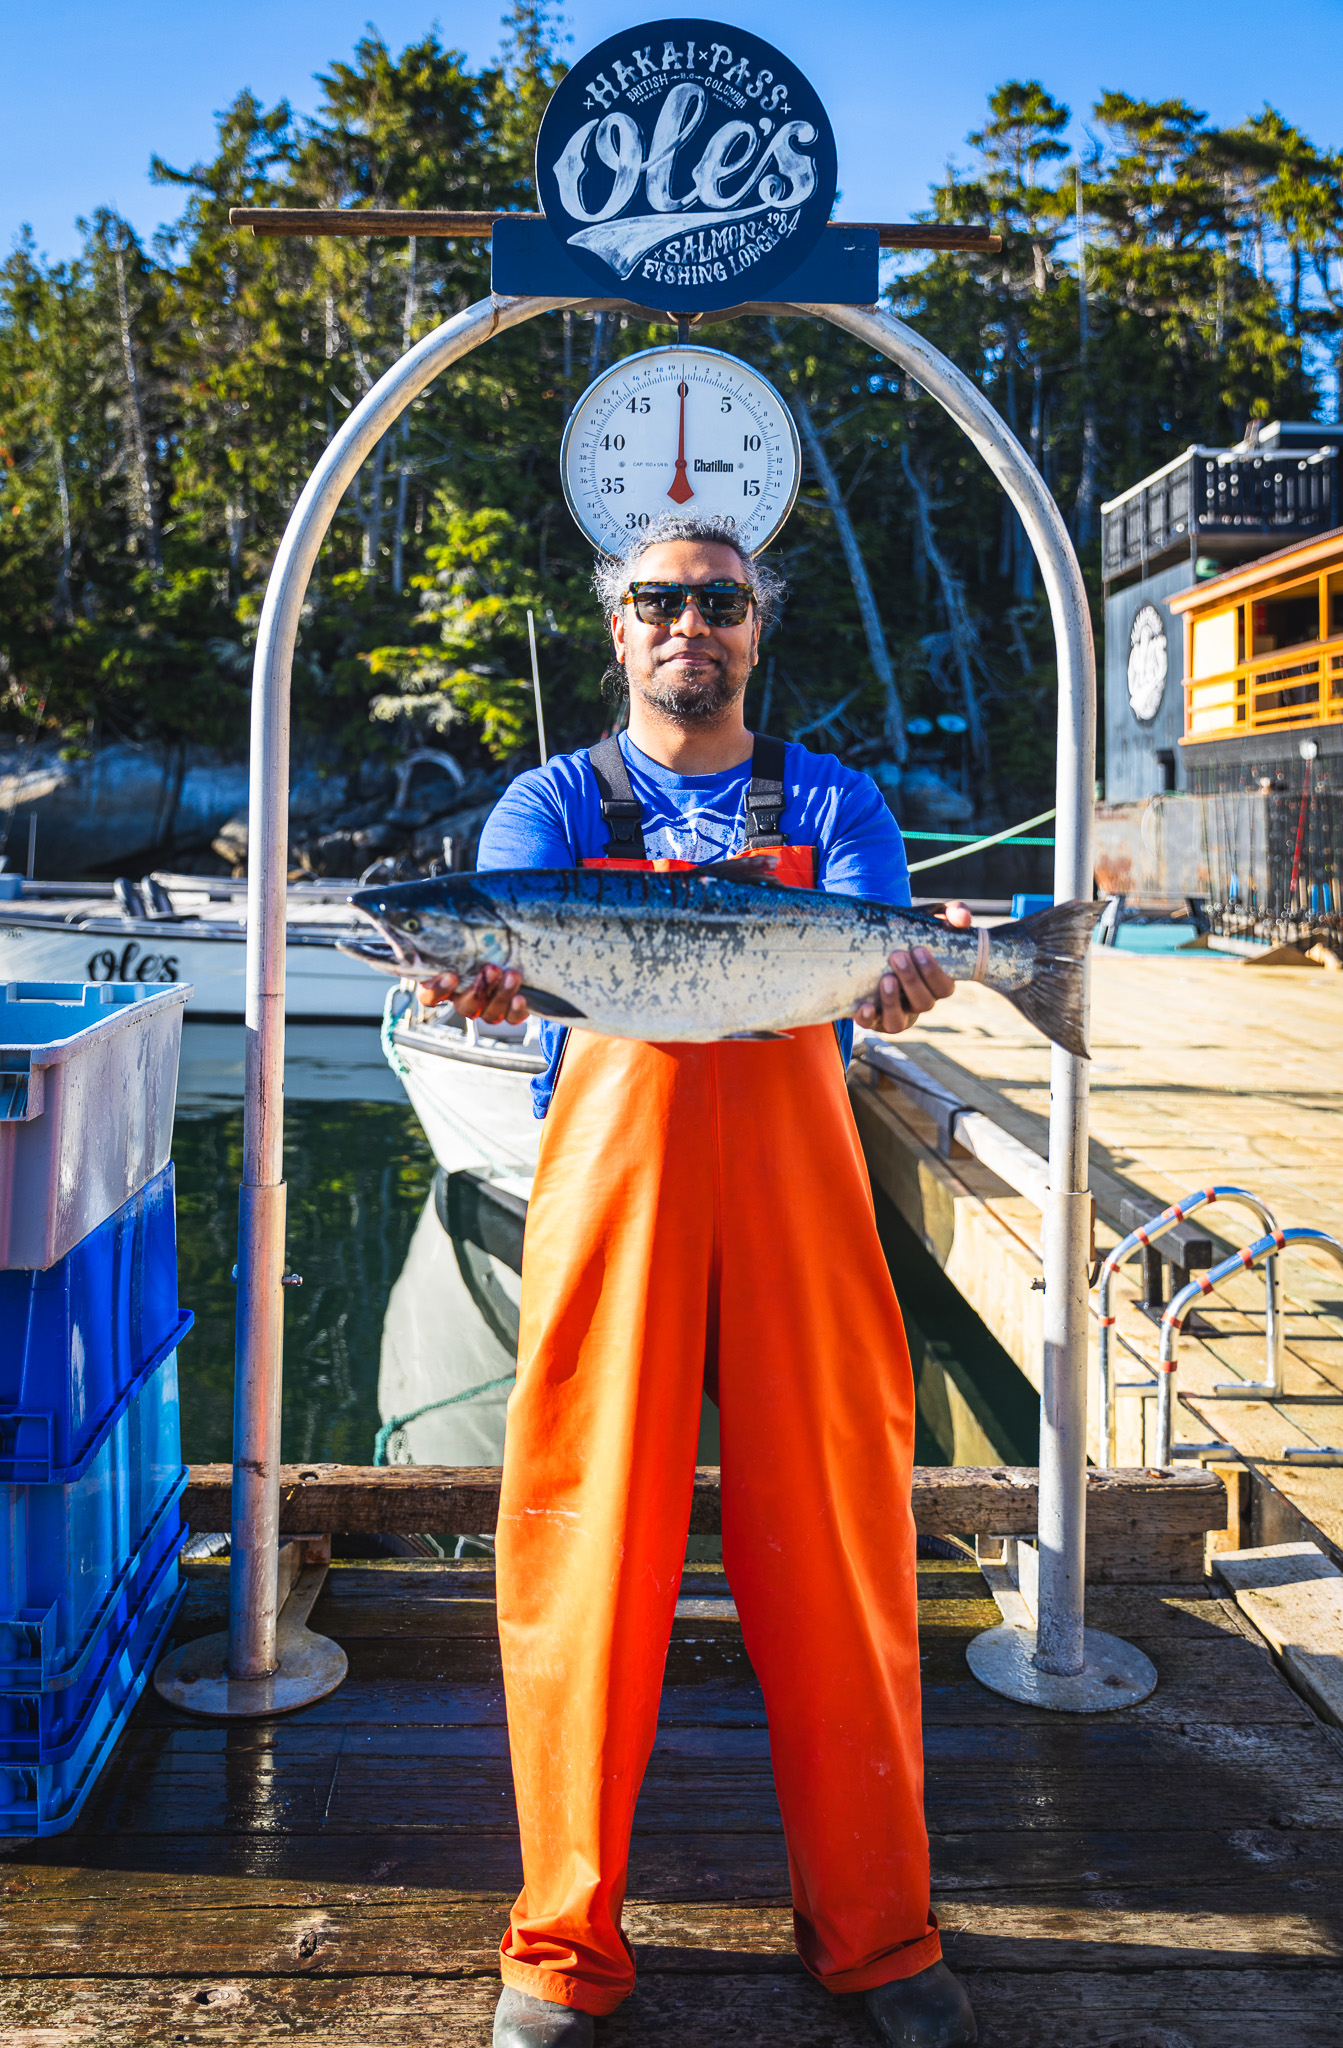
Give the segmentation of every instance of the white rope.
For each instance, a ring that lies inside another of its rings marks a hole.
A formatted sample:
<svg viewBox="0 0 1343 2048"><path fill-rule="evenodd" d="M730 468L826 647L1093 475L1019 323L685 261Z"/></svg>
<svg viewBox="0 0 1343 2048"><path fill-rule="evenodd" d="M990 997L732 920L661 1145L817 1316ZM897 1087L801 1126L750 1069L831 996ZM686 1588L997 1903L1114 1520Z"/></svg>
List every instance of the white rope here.
<svg viewBox="0 0 1343 2048"><path fill-rule="evenodd" d="M956 848L952 851L922 860L909 866L908 873L913 874L967 856L1010 839L1036 825L1054 818L1056 814L1055 807L1047 811L995 834Z"/></svg>

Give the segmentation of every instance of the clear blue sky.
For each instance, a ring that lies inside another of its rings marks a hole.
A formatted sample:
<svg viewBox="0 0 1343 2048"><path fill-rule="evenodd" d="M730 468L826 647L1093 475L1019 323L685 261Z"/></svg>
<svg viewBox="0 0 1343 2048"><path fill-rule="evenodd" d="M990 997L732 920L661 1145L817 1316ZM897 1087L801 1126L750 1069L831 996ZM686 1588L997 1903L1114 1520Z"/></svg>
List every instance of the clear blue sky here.
<svg viewBox="0 0 1343 2048"><path fill-rule="evenodd" d="M1343 0L1111 0L812 0L700 0L683 12L754 27L804 67L828 106L839 142L843 214L851 218L907 218L982 115L987 91L1007 77L1037 76L1081 118L1104 87L1150 97L1183 96L1227 124L1271 102L1320 144L1342 145ZM485 0L230 0L227 6L175 0L0 0L0 250L26 220L52 257L76 248L75 218L101 204L116 206L144 233L176 213L178 194L149 184L150 152L182 166L212 151L213 113L248 86L269 104L285 96L300 110L315 105L314 72L348 51L371 20L395 49L435 25L444 41L480 62L497 48L497 12ZM575 53L628 26L672 11L650 0L571 0L566 10Z"/></svg>

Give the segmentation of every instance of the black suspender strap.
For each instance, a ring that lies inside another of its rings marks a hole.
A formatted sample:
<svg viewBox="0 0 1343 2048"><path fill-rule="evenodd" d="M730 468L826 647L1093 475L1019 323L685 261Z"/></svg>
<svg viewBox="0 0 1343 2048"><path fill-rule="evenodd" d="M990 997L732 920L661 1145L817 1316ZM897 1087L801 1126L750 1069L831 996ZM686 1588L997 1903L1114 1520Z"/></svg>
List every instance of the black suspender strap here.
<svg viewBox="0 0 1343 2048"><path fill-rule="evenodd" d="M755 734L753 746L751 781L745 798L746 820L745 851L785 845L787 841L781 827L786 800L784 784L785 760L785 742L762 734Z"/></svg>
<svg viewBox="0 0 1343 2048"><path fill-rule="evenodd" d="M623 754L616 734L611 734L588 750L588 759L598 785L601 814L611 834L605 849L605 857L642 861L647 858L642 829L642 809L634 796Z"/></svg>
<svg viewBox="0 0 1343 2048"><path fill-rule="evenodd" d="M610 831L605 857L642 861L647 858L642 829L642 810L633 793L627 766L616 735L612 734L588 750L588 759L598 785L601 814ZM781 829L786 800L784 783L785 742L759 733L753 743L751 780L745 798L746 828L745 851L781 846L788 843Z"/></svg>

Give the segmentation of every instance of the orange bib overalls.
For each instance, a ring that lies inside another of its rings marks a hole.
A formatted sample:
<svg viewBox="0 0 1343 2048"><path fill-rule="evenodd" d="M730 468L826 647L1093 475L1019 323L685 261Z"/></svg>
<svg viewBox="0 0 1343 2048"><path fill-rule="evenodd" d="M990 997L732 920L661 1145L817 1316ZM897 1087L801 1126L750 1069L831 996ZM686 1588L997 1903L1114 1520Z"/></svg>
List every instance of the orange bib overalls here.
<svg viewBox="0 0 1343 2048"><path fill-rule="evenodd" d="M797 1946L807 1968L833 1992L856 1992L920 1971L939 1959L923 1812L914 1532L910 1502L914 1409L909 1353L883 1253L833 1027L826 1024L771 1043L649 1044L572 1031L542 1137L525 1238L517 1384L509 1405L497 1546L498 1615L525 1883L501 1949L504 1982L536 1996L606 2015L632 1990L635 1963L620 1928L632 1818L656 1728L663 1671L685 1552L705 1373L720 1410L724 1566L768 1712L772 1763L788 1848ZM649 864L605 748L609 859ZM748 848L781 846L782 750L775 746L777 798L748 805ZM783 879L812 880L813 851L784 847ZM757 741L751 794L769 787Z"/></svg>

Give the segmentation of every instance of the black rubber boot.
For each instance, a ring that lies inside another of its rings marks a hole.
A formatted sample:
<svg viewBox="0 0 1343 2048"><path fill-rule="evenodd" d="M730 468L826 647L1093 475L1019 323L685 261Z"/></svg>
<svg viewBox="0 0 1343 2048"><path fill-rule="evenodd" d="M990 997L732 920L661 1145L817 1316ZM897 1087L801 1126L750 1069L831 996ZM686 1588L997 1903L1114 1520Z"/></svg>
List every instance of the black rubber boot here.
<svg viewBox="0 0 1343 2048"><path fill-rule="evenodd" d="M566 2005L540 1999L505 1985L496 2010L493 2032L493 2048L594 2048L594 2022L591 2015Z"/></svg>
<svg viewBox="0 0 1343 2048"><path fill-rule="evenodd" d="M877 1987L864 1995L865 2006L876 2031L886 2048L966 2048L978 2040L975 2018L965 1988L941 1960L916 1975Z"/></svg>

